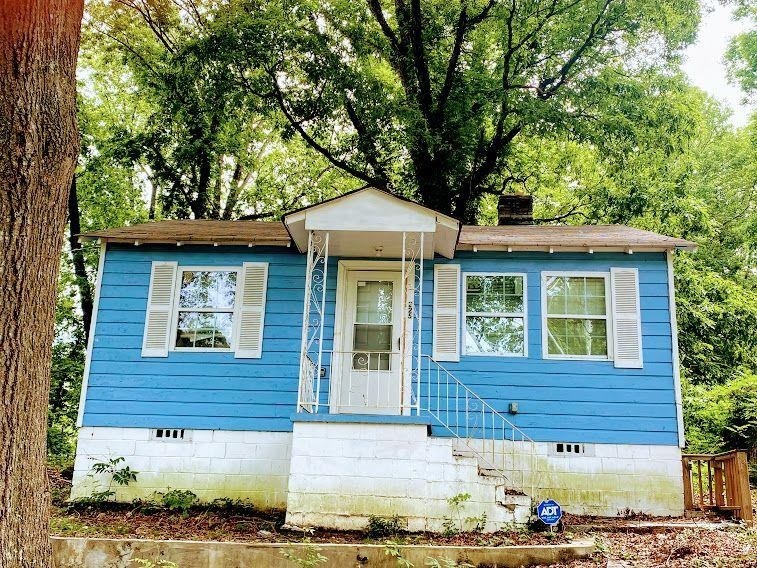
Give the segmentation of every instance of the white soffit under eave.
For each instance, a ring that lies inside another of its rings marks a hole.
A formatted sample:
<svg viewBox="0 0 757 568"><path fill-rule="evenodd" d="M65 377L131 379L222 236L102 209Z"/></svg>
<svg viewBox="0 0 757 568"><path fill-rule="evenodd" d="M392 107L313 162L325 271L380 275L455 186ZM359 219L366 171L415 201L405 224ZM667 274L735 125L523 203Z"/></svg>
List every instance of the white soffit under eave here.
<svg viewBox="0 0 757 568"><path fill-rule="evenodd" d="M427 236L426 245L433 245L433 250L427 250L426 256L433 256L433 251L447 258L453 258L459 232L460 224L453 218L439 213L423 206L406 201L374 188L367 188L285 216L284 221L298 249L303 253L307 248L308 231L332 232L331 239L339 239L339 233L423 233L434 236L430 243Z"/></svg>

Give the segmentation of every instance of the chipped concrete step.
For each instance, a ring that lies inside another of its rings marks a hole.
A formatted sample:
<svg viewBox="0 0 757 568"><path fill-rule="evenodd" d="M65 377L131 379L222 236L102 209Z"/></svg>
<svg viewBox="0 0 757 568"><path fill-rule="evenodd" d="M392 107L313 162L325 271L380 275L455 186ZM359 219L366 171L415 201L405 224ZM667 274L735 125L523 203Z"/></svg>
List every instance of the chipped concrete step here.
<svg viewBox="0 0 757 568"><path fill-rule="evenodd" d="M452 453L453 457L476 458L477 456L473 450L457 448L453 448Z"/></svg>
<svg viewBox="0 0 757 568"><path fill-rule="evenodd" d="M504 477L501 471L497 469L479 465L478 470L478 475L485 477L491 477L504 478Z"/></svg>

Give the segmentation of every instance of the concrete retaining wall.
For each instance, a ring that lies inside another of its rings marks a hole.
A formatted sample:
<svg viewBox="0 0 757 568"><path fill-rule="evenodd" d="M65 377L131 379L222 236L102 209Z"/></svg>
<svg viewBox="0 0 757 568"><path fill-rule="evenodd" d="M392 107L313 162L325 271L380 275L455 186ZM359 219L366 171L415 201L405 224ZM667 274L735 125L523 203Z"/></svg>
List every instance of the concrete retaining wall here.
<svg viewBox="0 0 757 568"><path fill-rule="evenodd" d="M177 564L179 568L247 568L251 567L290 568L295 565L280 554L282 550L288 549L301 558L308 554L304 544L254 544L214 542L168 541L69 538L57 537L53 539L54 568L134 568L133 559L168 560ZM463 560L476 566L498 568L543 565L586 557L594 553L594 545L590 540L566 545L495 547L410 546L399 547L403 557L417 566L424 566L427 558ZM339 568L364 565L374 568L396 568L397 560L385 554L385 546L356 544L317 544L328 561L321 566Z"/></svg>

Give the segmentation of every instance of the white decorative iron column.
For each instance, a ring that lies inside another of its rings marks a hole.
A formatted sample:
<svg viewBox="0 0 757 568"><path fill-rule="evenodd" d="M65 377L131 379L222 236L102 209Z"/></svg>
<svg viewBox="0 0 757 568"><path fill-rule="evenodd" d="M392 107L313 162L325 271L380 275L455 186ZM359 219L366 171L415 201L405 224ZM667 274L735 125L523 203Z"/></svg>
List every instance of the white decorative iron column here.
<svg viewBox="0 0 757 568"><path fill-rule="evenodd" d="M297 412L318 412L320 401L321 371L323 362L323 340L328 270L329 240L329 233L309 231L308 242L303 313Z"/></svg>
<svg viewBox="0 0 757 568"><path fill-rule="evenodd" d="M422 357L423 280L424 246L424 233L411 233L403 232L402 261L401 267L402 273L402 305L405 312L403 319L401 349L401 386L402 414L408 405L406 399L406 388L410 390L409 410L415 409L416 414L420 414ZM410 362L410 368L405 364L406 357ZM408 324L412 329L407 329Z"/></svg>

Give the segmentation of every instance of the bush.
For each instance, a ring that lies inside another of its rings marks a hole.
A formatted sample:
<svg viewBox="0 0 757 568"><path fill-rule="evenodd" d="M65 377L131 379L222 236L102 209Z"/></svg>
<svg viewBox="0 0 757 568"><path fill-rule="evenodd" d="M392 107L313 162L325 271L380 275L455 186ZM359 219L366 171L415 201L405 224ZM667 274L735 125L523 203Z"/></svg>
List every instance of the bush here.
<svg viewBox="0 0 757 568"><path fill-rule="evenodd" d="M722 385L711 386L703 385L692 385L685 380L683 384L684 410L687 443L686 451L690 453L715 453L736 449L754 450L757 445L757 375L747 371L743 371L732 380Z"/></svg>
<svg viewBox="0 0 757 568"><path fill-rule="evenodd" d="M185 518L188 514L191 507L197 503L198 499L197 495L188 490L169 489L167 492L157 494L160 498L162 505L172 511L180 511Z"/></svg>
<svg viewBox="0 0 757 568"><path fill-rule="evenodd" d="M369 538L384 538L384 537L396 535L404 530L402 519L398 514L391 517L383 517L371 515L369 518L367 529L366 531Z"/></svg>

